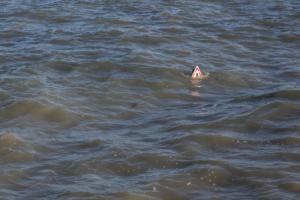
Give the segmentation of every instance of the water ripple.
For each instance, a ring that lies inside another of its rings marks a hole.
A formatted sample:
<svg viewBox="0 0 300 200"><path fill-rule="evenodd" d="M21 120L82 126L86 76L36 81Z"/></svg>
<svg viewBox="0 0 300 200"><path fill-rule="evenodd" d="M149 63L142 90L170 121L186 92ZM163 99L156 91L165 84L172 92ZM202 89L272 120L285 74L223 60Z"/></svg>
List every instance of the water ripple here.
<svg viewBox="0 0 300 200"><path fill-rule="evenodd" d="M29 1L0 1L0 196L5 199L200 199L297 199L299 192L299 147L300 117L299 24L299 3L293 0L243 2L237 1L156 1L63 1L59 0ZM190 75L195 65L199 65L208 75L207 79L199 81L191 80Z"/></svg>

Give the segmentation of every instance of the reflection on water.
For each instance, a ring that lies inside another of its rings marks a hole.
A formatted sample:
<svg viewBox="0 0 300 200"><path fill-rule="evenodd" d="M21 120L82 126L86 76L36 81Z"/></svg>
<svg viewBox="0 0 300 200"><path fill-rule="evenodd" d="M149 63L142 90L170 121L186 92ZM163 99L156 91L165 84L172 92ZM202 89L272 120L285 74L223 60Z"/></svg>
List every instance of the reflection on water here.
<svg viewBox="0 0 300 200"><path fill-rule="evenodd" d="M158 1L50 1L0 1L0 198L7 199L208 199L298 199L300 188L299 166L300 138L300 95L299 18L300 4L297 0L259 1ZM191 70L198 63L210 76L202 80L191 79Z"/></svg>
<svg viewBox="0 0 300 200"><path fill-rule="evenodd" d="M191 78L192 89L191 90L191 95L195 97L200 97L199 88L201 88L201 84L203 84L202 82L204 81L200 79L197 79Z"/></svg>

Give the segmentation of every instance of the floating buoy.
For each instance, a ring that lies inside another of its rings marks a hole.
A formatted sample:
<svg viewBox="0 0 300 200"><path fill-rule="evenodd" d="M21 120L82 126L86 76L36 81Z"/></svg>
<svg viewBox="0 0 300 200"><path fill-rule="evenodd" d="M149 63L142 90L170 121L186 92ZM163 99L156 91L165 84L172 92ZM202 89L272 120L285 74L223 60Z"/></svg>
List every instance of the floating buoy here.
<svg viewBox="0 0 300 200"><path fill-rule="evenodd" d="M195 78L200 79L205 77L205 74L200 70L199 66L196 66L192 74L192 78Z"/></svg>

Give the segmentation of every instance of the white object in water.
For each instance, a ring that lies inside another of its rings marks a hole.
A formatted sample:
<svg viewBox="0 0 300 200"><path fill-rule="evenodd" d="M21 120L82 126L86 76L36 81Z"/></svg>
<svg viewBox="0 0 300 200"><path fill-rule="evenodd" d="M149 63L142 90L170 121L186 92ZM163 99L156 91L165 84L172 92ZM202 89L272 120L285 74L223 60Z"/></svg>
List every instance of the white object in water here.
<svg viewBox="0 0 300 200"><path fill-rule="evenodd" d="M204 73L200 70L199 66L196 66L192 74L192 78L196 78L201 79L205 77L206 77Z"/></svg>

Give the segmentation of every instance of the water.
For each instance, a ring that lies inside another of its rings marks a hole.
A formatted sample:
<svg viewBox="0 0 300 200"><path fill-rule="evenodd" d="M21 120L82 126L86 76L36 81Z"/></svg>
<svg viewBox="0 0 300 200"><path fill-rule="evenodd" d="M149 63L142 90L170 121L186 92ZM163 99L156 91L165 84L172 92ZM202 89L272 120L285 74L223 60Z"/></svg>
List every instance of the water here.
<svg viewBox="0 0 300 200"><path fill-rule="evenodd" d="M300 5L298 0L232 1L205 0L173 1L112 1L57 1L51 0L33 1L3 0L0 6L0 199L172 199L299 199L300 187ZM189 76L196 64L210 75L206 80L192 81Z"/></svg>

